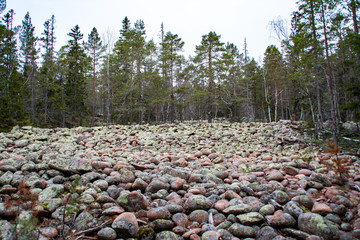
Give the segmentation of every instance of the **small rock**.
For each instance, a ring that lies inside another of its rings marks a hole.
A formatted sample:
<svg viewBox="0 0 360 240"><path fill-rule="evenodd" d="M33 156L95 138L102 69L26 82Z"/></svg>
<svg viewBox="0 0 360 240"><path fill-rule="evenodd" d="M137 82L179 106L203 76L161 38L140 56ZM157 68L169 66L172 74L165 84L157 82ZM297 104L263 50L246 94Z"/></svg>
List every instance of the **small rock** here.
<svg viewBox="0 0 360 240"><path fill-rule="evenodd" d="M257 232L256 237L259 240L271 240L277 236L278 235L274 228L270 226L264 226Z"/></svg>
<svg viewBox="0 0 360 240"><path fill-rule="evenodd" d="M178 235L173 232L169 231L163 231L159 233L157 233L155 240L179 240Z"/></svg>
<svg viewBox="0 0 360 240"><path fill-rule="evenodd" d="M277 228L294 227L296 223L296 221L291 215L280 210L278 211L276 211L274 215L265 216L268 222L272 227Z"/></svg>
<svg viewBox="0 0 360 240"><path fill-rule="evenodd" d="M230 206L230 204L228 200L220 200L216 202L214 206L216 210L221 211L222 211Z"/></svg>
<svg viewBox="0 0 360 240"><path fill-rule="evenodd" d="M204 196L200 195L192 195L186 200L185 205L191 210L196 210L198 209L207 210L211 208L213 204L212 201Z"/></svg>
<svg viewBox="0 0 360 240"><path fill-rule="evenodd" d="M267 204L267 205L262 206L259 211L259 213L263 215L264 216L268 215L272 215L275 211L275 207L271 204Z"/></svg>
<svg viewBox="0 0 360 240"><path fill-rule="evenodd" d="M331 213L333 212L329 205L325 204L326 203L321 203L315 202L311 211L314 213L318 213L322 215L326 215L327 213Z"/></svg>
<svg viewBox="0 0 360 240"><path fill-rule="evenodd" d="M138 236L139 230L138 223L136 218L134 214L129 212L125 212L125 213L120 214L113 222L111 227L117 232L117 236L127 238L132 237L136 238Z"/></svg>
<svg viewBox="0 0 360 240"><path fill-rule="evenodd" d="M131 192L125 191L123 191L118 198L117 201L124 209L130 212L135 212L139 210L140 209L147 209L145 208L149 205L148 204L144 196L140 193L136 191Z"/></svg>
<svg viewBox="0 0 360 240"><path fill-rule="evenodd" d="M294 201L289 201L284 207L284 212L289 214L295 218L296 220L300 214L304 213L304 210L301 208L299 203Z"/></svg>
<svg viewBox="0 0 360 240"><path fill-rule="evenodd" d="M158 231L171 230L174 226L174 222L170 220L166 219L156 219L150 223L150 225L155 231L160 232Z"/></svg>
<svg viewBox="0 0 360 240"><path fill-rule="evenodd" d="M219 233L215 231L207 231L203 233L201 239L202 240L218 240L220 237L221 236L220 233Z"/></svg>
<svg viewBox="0 0 360 240"><path fill-rule="evenodd" d="M237 215L237 217L241 224L246 225L256 225L263 222L265 220L263 216L260 213L256 212L250 212L248 213Z"/></svg>
<svg viewBox="0 0 360 240"><path fill-rule="evenodd" d="M207 212L203 210L196 210L192 212L191 213L189 217L190 220L194 222L196 222L200 224L203 223L207 223L209 218L209 216L208 212Z"/></svg>
<svg viewBox="0 0 360 240"><path fill-rule="evenodd" d="M39 230L42 235L48 238L55 238L58 234L58 230L56 228L52 227L47 227L43 228L40 228Z"/></svg>
<svg viewBox="0 0 360 240"><path fill-rule="evenodd" d="M116 231L112 228L108 227L106 227L102 229L97 233L97 236L100 238L98 239L107 240L115 240L117 237Z"/></svg>
<svg viewBox="0 0 360 240"><path fill-rule="evenodd" d="M157 219L171 219L172 216L168 209L165 207L156 207L158 208L153 208L151 209L147 212L147 216L150 221Z"/></svg>
<svg viewBox="0 0 360 240"><path fill-rule="evenodd" d="M96 217L95 219L93 216L93 215L86 211L85 211L81 213L76 217L76 218L74 222L74 227L75 229L81 231L90 228L94 227L97 223Z"/></svg>
<svg viewBox="0 0 360 240"><path fill-rule="evenodd" d="M175 224L182 227L186 228L188 223L188 216L186 214L182 213L177 213L173 215L172 219Z"/></svg>
<svg viewBox="0 0 360 240"><path fill-rule="evenodd" d="M256 235L256 229L249 226L247 226L237 223L235 223L231 225L229 229L229 232L235 236L241 238L251 237L255 237Z"/></svg>
<svg viewBox="0 0 360 240"><path fill-rule="evenodd" d="M163 189L168 190L170 189L170 185L169 184L159 180L155 180L153 181L147 186L146 191L147 192L155 193L158 192L158 191Z"/></svg>
<svg viewBox="0 0 360 240"><path fill-rule="evenodd" d="M222 211L224 212L222 213L229 214L236 214L234 215L240 214L247 213L252 211L252 209L251 205L247 204L240 204L236 205L230 206Z"/></svg>
<svg viewBox="0 0 360 240"><path fill-rule="evenodd" d="M275 181L282 182L280 181L284 180L284 175L279 171L273 171L269 173L266 177L267 180L270 181L274 180Z"/></svg>
<svg viewBox="0 0 360 240"><path fill-rule="evenodd" d="M338 228L335 224L330 221L326 220L320 215L316 213L304 213L299 216L298 221L298 226L299 230L306 232L310 234L314 234L329 240L336 239L338 238Z"/></svg>
<svg viewBox="0 0 360 240"><path fill-rule="evenodd" d="M280 204L284 204L288 202L290 199L290 198L286 193L282 191L277 190L272 193L272 198L277 202Z"/></svg>

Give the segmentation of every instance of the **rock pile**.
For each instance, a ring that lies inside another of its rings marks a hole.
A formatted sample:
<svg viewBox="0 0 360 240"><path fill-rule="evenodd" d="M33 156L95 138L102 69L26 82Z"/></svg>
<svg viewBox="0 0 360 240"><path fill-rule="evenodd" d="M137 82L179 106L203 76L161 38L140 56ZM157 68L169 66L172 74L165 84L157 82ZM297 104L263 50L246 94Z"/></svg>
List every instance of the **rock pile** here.
<svg viewBox="0 0 360 240"><path fill-rule="evenodd" d="M0 239L12 239L16 234L19 239L55 239L65 237L81 238L87 236L108 240L123 239L201 239L205 240L258 239L360 239L360 191L359 159L339 154L338 158L353 158L345 184L339 182L336 174L321 164L319 159L330 159L333 155L321 152L310 144L310 140L298 130L298 126L286 121L276 123L220 123L208 124L201 122L172 125L117 126L65 129L42 129L30 127L15 128L12 132L0 134Z"/></svg>

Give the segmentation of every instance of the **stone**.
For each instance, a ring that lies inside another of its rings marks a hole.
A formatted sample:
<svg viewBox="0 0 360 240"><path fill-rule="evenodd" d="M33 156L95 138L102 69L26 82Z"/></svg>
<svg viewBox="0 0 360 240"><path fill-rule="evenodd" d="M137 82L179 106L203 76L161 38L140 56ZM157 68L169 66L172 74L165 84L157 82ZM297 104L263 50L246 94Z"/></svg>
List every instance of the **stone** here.
<svg viewBox="0 0 360 240"><path fill-rule="evenodd" d="M52 184L54 185L50 185L42 191L41 192L39 195L38 199L39 201L43 201L50 200L56 197L61 195L64 191L64 185L62 184Z"/></svg>
<svg viewBox="0 0 360 240"><path fill-rule="evenodd" d="M220 237L221 236L220 233L219 233L215 231L207 231L203 233L201 239L202 240L218 240Z"/></svg>
<svg viewBox="0 0 360 240"><path fill-rule="evenodd" d="M108 182L107 182L104 180L96 180L93 184L99 188L103 191L106 191L108 188Z"/></svg>
<svg viewBox="0 0 360 240"><path fill-rule="evenodd" d="M192 212L191 211L189 218L192 222L196 222L200 224L203 223L207 223L209 219L209 215L207 211L203 210L196 210Z"/></svg>
<svg viewBox="0 0 360 240"><path fill-rule="evenodd" d="M156 219L150 223L150 226L157 232L167 230L172 230L174 226L174 222L170 220L166 219Z"/></svg>
<svg viewBox="0 0 360 240"><path fill-rule="evenodd" d="M297 196L291 199L296 202L297 202L302 206L303 206L309 210L311 210L314 203L314 202L311 197L310 197L307 195L301 195Z"/></svg>
<svg viewBox="0 0 360 240"><path fill-rule="evenodd" d="M146 183L143 179L139 178L136 178L133 184L132 183L132 188L136 190L137 189L141 189L139 190L145 191L146 187L147 189L148 183Z"/></svg>
<svg viewBox="0 0 360 240"><path fill-rule="evenodd" d="M163 231L161 232L156 234L156 236L155 240L179 240L178 235L173 232L169 231Z"/></svg>
<svg viewBox="0 0 360 240"><path fill-rule="evenodd" d="M50 166L49 167L60 171L65 173L72 174L82 172L89 172L93 170L93 169L89 160L84 158L71 158L67 156L63 155L53 155L53 157L49 157L50 160L46 163Z"/></svg>
<svg viewBox="0 0 360 240"><path fill-rule="evenodd" d="M264 206L264 204L257 198L252 196L248 196L243 198L243 202L246 204L248 204L252 207L252 211L257 212L259 211L262 206Z"/></svg>
<svg viewBox="0 0 360 240"><path fill-rule="evenodd" d="M113 222L111 226L116 232L118 237L123 237L128 238L132 237L135 238L138 236L139 232L139 228L137 220L134 214L135 213L126 212L121 214L113 221Z"/></svg>
<svg viewBox="0 0 360 240"><path fill-rule="evenodd" d="M272 181L272 180L280 182L283 180L284 180L284 175L279 171L273 171L269 173L266 177L267 181Z"/></svg>
<svg viewBox="0 0 360 240"><path fill-rule="evenodd" d="M289 214L295 218L296 220L300 214L304 213L304 212L303 208L301 208L299 203L294 201L288 201L284 207L284 212Z"/></svg>
<svg viewBox="0 0 360 240"><path fill-rule="evenodd" d="M256 235L256 229L252 227L243 225L239 223L235 223L230 226L229 231L232 234L236 237L243 238L251 237L255 237Z"/></svg>
<svg viewBox="0 0 360 240"><path fill-rule="evenodd" d="M102 240L116 240L117 236L116 232L113 228L107 227L106 227L102 229L97 233L98 238Z"/></svg>
<svg viewBox="0 0 360 240"><path fill-rule="evenodd" d="M237 215L237 217L240 223L244 225L256 225L261 223L264 222L265 219L260 213L256 212L250 212L248 213Z"/></svg>
<svg viewBox="0 0 360 240"><path fill-rule="evenodd" d="M298 174L299 174L299 170L297 168L290 166L285 166L283 169L285 173L290 175L294 176Z"/></svg>
<svg viewBox="0 0 360 240"><path fill-rule="evenodd" d="M338 227L333 223L332 222L325 219L320 215L316 213L304 213L299 216L298 221L298 229L307 233L317 235L324 238L324 239L328 239L330 240L339 238L338 237Z"/></svg>
<svg viewBox="0 0 360 240"><path fill-rule="evenodd" d="M146 191L147 192L155 193L158 192L158 191L163 189L168 190L170 189L170 184L164 182L159 180L155 180L153 181L147 186Z"/></svg>
<svg viewBox="0 0 360 240"><path fill-rule="evenodd" d="M195 210L199 209L203 210L207 210L211 208L213 204L212 201L204 196L200 195L192 195L186 200L185 205L191 210Z"/></svg>
<svg viewBox="0 0 360 240"><path fill-rule="evenodd" d="M173 221L176 225L186 228L188 224L188 216L186 214L182 213L177 213L173 215L172 218Z"/></svg>
<svg viewBox="0 0 360 240"><path fill-rule="evenodd" d="M230 206L230 204L228 200L220 200L216 202L214 206L215 209L219 211L222 211Z"/></svg>
<svg viewBox="0 0 360 240"><path fill-rule="evenodd" d="M307 238L311 236L307 233L296 229L290 228L283 228L280 230L284 235L292 237L296 239L309 239Z"/></svg>
<svg viewBox="0 0 360 240"><path fill-rule="evenodd" d="M220 235L222 240L233 240L235 237L228 231L224 229L218 229L217 231Z"/></svg>
<svg viewBox="0 0 360 240"><path fill-rule="evenodd" d="M271 240L277 236L278 235L276 231L273 227L269 226L264 226L257 232L256 237L259 240Z"/></svg>
<svg viewBox="0 0 360 240"><path fill-rule="evenodd" d="M353 203L347 198L343 196L339 195L335 195L331 200L333 202L340 205L342 204L343 205L346 207L351 208L353 207Z"/></svg>
<svg viewBox="0 0 360 240"><path fill-rule="evenodd" d="M272 193L272 198L277 202L280 204L284 204L288 202L290 199L290 198L287 193L286 193L282 191L277 190Z"/></svg>
<svg viewBox="0 0 360 240"><path fill-rule="evenodd" d="M224 212L222 213L229 214L236 214L234 215L240 214L247 213L252 211L252 209L251 205L247 204L240 204L236 205L230 206L222 211Z"/></svg>
<svg viewBox="0 0 360 240"><path fill-rule="evenodd" d="M9 222L5 220L0 220L0 239L5 240L11 240L13 239L12 232L12 224Z"/></svg>
<svg viewBox="0 0 360 240"><path fill-rule="evenodd" d="M151 209L147 212L147 216L150 221L157 219L171 219L172 216L168 209L165 207L156 207L158 208L153 208Z"/></svg>
<svg viewBox="0 0 360 240"><path fill-rule="evenodd" d="M83 211L85 212L80 213L76 218L74 222L74 228L79 231L80 231L94 227L97 223L96 217L95 219L94 216L87 211Z"/></svg>
<svg viewBox="0 0 360 240"><path fill-rule="evenodd" d="M136 191L131 192L125 191L123 191L118 198L117 201L125 210L131 212L135 212L141 209L146 209L148 205L147 201L144 196L140 193Z"/></svg>
<svg viewBox="0 0 360 240"><path fill-rule="evenodd" d="M268 215L272 215L275 211L275 207L271 204L268 204L263 206L259 209L259 213L263 215L264 216Z"/></svg>
<svg viewBox="0 0 360 240"><path fill-rule="evenodd" d="M321 183L322 185L327 187L331 186L331 182L330 181L327 177L326 175L319 173L312 172L311 177L310 175L310 180L313 181Z"/></svg>
<svg viewBox="0 0 360 240"><path fill-rule="evenodd" d="M315 202L313 206L311 211L314 213L319 213L321 215L326 215L327 213L331 213L333 212L329 205L328 205L324 203Z"/></svg>
<svg viewBox="0 0 360 240"><path fill-rule="evenodd" d="M275 228L282 228L289 227L293 227L296 225L296 221L291 215L280 210L278 211L276 211L274 215L272 215L266 216L267 221L269 224L271 226Z"/></svg>
<svg viewBox="0 0 360 240"><path fill-rule="evenodd" d="M102 212L103 214L104 215L111 216L116 215L120 215L120 214L125 212L125 211L122 207L116 206L114 206L106 209Z"/></svg>

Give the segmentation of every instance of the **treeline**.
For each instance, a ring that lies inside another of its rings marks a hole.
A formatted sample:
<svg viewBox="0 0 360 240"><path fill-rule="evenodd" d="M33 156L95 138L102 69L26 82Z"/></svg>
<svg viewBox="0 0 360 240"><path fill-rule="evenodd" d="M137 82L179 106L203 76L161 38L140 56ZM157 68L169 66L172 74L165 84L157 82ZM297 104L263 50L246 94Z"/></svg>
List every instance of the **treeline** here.
<svg viewBox="0 0 360 240"><path fill-rule="evenodd" d="M146 38L145 24L141 19L131 23L127 17L123 18L118 37L108 32L101 37L94 26L86 41L77 24L68 34L68 43L55 52L55 16L44 22L43 32L37 37L28 12L20 26L13 26L13 9L3 15L0 30L0 94L0 130L9 130L12 126L28 124L45 127L71 127L80 125L154 123L201 119L226 118L236 121L273 121L295 118L311 122L318 131L325 120L332 120L335 135L339 121L359 120L360 70L359 0L300 0L297 4L298 10L293 12L290 34L281 18L271 22L272 31L281 43L281 48L272 45L267 48L262 61L258 62L248 56L246 40L240 50L235 44L221 42L221 36L214 32L203 35L194 55L186 58L181 54L185 42L177 35L160 27L160 39L156 42ZM5 10L6 2L1 0L1 13Z"/></svg>

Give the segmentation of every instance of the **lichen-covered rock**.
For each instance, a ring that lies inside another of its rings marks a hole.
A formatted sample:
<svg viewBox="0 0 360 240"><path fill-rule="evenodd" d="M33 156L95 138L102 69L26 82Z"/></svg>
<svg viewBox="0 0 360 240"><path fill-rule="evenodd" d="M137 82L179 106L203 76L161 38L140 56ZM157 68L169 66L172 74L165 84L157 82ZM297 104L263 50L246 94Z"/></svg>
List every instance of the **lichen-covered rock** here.
<svg viewBox="0 0 360 240"><path fill-rule="evenodd" d="M168 231L163 231L159 233L156 236L155 240L180 240L180 237L176 234L174 232Z"/></svg>
<svg viewBox="0 0 360 240"><path fill-rule="evenodd" d="M0 220L0 239L7 240L12 240L13 238L13 234L12 227L11 223L5 220Z"/></svg>
<svg viewBox="0 0 360 240"><path fill-rule="evenodd" d="M117 236L116 232L113 228L108 227L101 229L97 234L98 238L102 240L115 240Z"/></svg>
<svg viewBox="0 0 360 240"><path fill-rule="evenodd" d="M223 210L223 213L228 214L236 214L234 215L240 214L247 213L252 211L252 207L248 204L236 204L238 205L234 205L230 206Z"/></svg>
<svg viewBox="0 0 360 240"><path fill-rule="evenodd" d="M276 212L274 213L276 214L272 215L266 216L267 221L272 227L277 228L293 227L296 225L296 221L291 215L280 210Z"/></svg>
<svg viewBox="0 0 360 240"><path fill-rule="evenodd" d="M204 196L200 195L192 195L187 199L185 203L187 207L191 210L196 210L198 209L207 210L211 208L213 204L213 202L209 199Z"/></svg>
<svg viewBox="0 0 360 240"><path fill-rule="evenodd" d="M136 217L134 213L126 212L121 214L113 221L113 222L111 226L117 233L118 238L119 237L126 238L131 238L131 237L135 238L138 236L139 232L139 228L138 223Z"/></svg>
<svg viewBox="0 0 360 240"><path fill-rule="evenodd" d="M298 221L298 226L299 230L303 231L310 234L314 234L329 240L337 239L339 238L338 227L333 223L332 222L325 219L320 215L315 213L304 213L299 216Z"/></svg>
<svg viewBox="0 0 360 240"><path fill-rule="evenodd" d="M270 226L264 226L257 232L256 237L259 240L271 240L275 238L278 234L274 228Z"/></svg>
<svg viewBox="0 0 360 240"><path fill-rule="evenodd" d="M257 232L255 228L248 226L243 225L238 223L235 223L231 225L229 229L229 232L235 236L240 238L255 237Z"/></svg>
<svg viewBox="0 0 360 240"><path fill-rule="evenodd" d="M93 169L89 160L85 158L71 157L64 155L54 155L50 157L49 156L49 161L46 163L50 166L48 167L70 174L82 172L89 172L93 170Z"/></svg>
<svg viewBox="0 0 360 240"><path fill-rule="evenodd" d="M256 212L250 212L248 213L237 215L237 217L240 223L244 225L256 225L261 223L264 222L265 219L260 213Z"/></svg>
<svg viewBox="0 0 360 240"><path fill-rule="evenodd" d="M140 193L136 191L131 192L125 191L123 191L118 198L117 201L125 210L131 212L135 212L141 209L146 209L146 208L148 205L147 201L144 196Z"/></svg>
<svg viewBox="0 0 360 240"><path fill-rule="evenodd" d="M83 230L88 229L93 227L97 224L97 220L95 219L93 215L86 211L85 211L81 213L76 217L76 218L74 222L74 227L75 229L80 231Z"/></svg>

